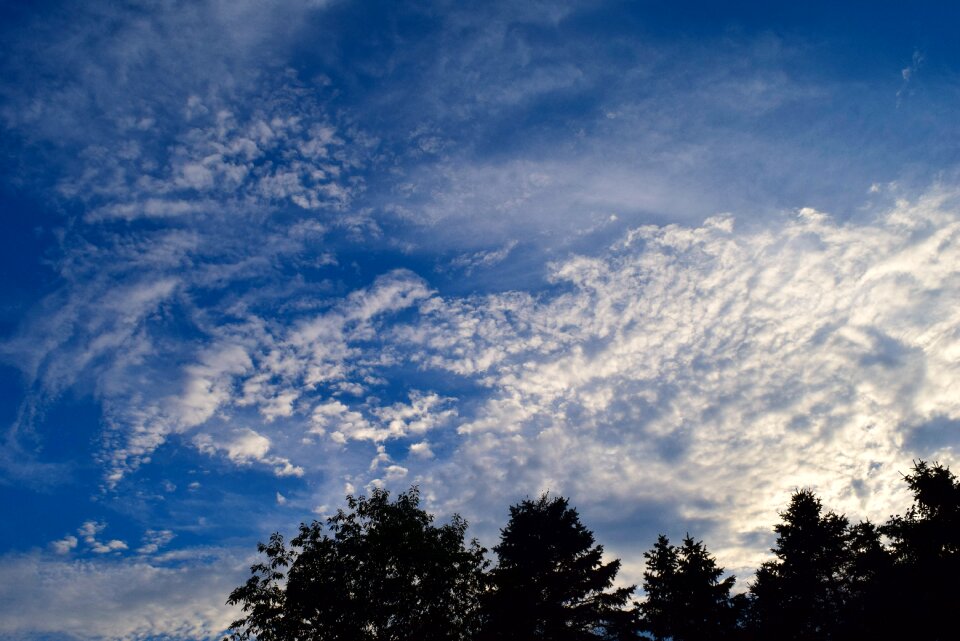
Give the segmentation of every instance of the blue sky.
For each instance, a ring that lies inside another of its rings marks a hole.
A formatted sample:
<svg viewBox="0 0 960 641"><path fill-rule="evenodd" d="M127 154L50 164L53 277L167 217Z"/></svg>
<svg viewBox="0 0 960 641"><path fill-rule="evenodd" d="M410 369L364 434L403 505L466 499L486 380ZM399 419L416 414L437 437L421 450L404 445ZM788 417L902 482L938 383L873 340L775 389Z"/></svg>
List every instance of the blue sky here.
<svg viewBox="0 0 960 641"><path fill-rule="evenodd" d="M797 487L810 487L848 517L882 520L907 505L899 475L916 456L954 464L960 437L957 386L960 364L960 218L957 8L879 3L770 6L750 3L478 3L202 0L198 2L3 3L0 66L0 416L4 433L0 455L0 635L16 639L215 638L232 617L225 596L244 579L257 540L336 510L346 493L421 485L428 508L443 518L459 511L484 544L493 545L511 503L547 490L567 495L634 583L657 533L696 535L744 581L764 556L777 510Z"/></svg>

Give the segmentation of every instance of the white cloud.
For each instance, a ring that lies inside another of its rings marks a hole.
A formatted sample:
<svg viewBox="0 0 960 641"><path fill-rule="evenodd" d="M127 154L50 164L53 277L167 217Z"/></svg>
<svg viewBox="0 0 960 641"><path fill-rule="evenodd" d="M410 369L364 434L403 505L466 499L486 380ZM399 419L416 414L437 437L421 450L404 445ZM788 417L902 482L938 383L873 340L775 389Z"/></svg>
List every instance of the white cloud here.
<svg viewBox="0 0 960 641"><path fill-rule="evenodd" d="M253 366L251 359L243 345L228 343L204 354L202 364L186 368L187 380L184 391L176 400L176 414L179 424L186 428L197 426L207 421L221 405L231 398L230 385L233 377L249 371Z"/></svg>
<svg viewBox="0 0 960 641"><path fill-rule="evenodd" d="M83 523L77 531L89 551L99 555L122 551L128 549L126 542L116 539L102 541L98 539L98 535L108 527L106 523L91 520ZM53 546L58 553L64 554L77 547L78 541L76 537L68 536L62 540L54 542Z"/></svg>
<svg viewBox="0 0 960 641"><path fill-rule="evenodd" d="M90 153L80 175L65 179L59 189L64 196L84 200L95 194L101 202L106 196L108 203L91 207L84 219L90 223L122 219L223 216L240 221L262 209L292 204L311 211L344 209L363 188L355 172L369 151L360 140L349 146L333 124L315 124L328 120L320 105L303 99L293 107L281 98L289 88L267 82L258 88L251 86L250 106L238 114L224 107L224 101L215 95L202 99L194 95L186 99L188 109L183 122L167 122L166 126L180 129L160 146L152 139L155 156L147 160L135 153L127 156ZM95 141L90 149L100 149L101 141Z"/></svg>
<svg viewBox="0 0 960 641"><path fill-rule="evenodd" d="M113 539L105 542L96 542L91 546L91 551L97 554L103 554L129 549L126 543L120 540Z"/></svg>
<svg viewBox="0 0 960 641"><path fill-rule="evenodd" d="M375 429L360 412L352 411L344 404L338 400L333 399L321 403L315 407L311 417L313 426L310 431L320 435L328 433L339 435L338 440L346 438L345 434L351 434L356 438L373 437L376 433Z"/></svg>
<svg viewBox="0 0 960 641"><path fill-rule="evenodd" d="M410 403L396 403L388 407L374 408L373 413L385 424L388 431L391 436L419 435L448 423L457 416L457 409L450 405L457 399L446 397L442 397L434 392L424 393L414 390L409 393Z"/></svg>
<svg viewBox="0 0 960 641"><path fill-rule="evenodd" d="M664 501L680 521L705 531L727 565L743 568L756 564L759 552L741 542L767 529L792 488L811 484L835 508L880 519L902 508L903 493L891 471L910 458L925 425L960 418L953 395L960 320L950 301L959 296L957 193L939 185L917 199L902 198L871 222L840 222L810 207L777 219L740 226L732 216L717 216L699 225L650 225L632 229L607 248L565 257L550 265L551 292L535 295L520 291L463 297L438 295L422 278L408 271L389 272L364 289L272 322L241 306L232 323L207 325L208 339L198 351L183 351L180 375L165 380L159 370L132 368L155 394L107 394L114 441L107 441L108 464L120 478L175 432L196 431L188 443L240 466L267 466L279 477L322 473L332 480L315 497L317 504L334 504L341 482L357 487L413 478L436 494L438 504L461 510L483 528L519 487L526 494L548 489L588 498L595 514L614 519L612 505L644 505ZM405 402L385 402L374 395L386 380L406 371L439 381L435 390L413 390ZM950 463L956 446L946 437L925 454ZM407 458L393 460L382 447L387 441L409 439ZM236 420L258 420L262 427L235 430ZM121 542L99 541L88 546L117 551ZM445 395L446 384L467 394Z"/></svg>
<svg viewBox="0 0 960 641"><path fill-rule="evenodd" d="M42 635L63 636L88 641L107 639L124 641L156 636L168 636L174 638L211 639L222 633L236 613L223 604L226 594L240 582L244 563L225 555L204 559L202 549L191 562L170 567L146 561L98 560L67 562L38 555L5 555L0 564L0 635L8 639L27 639Z"/></svg>
<svg viewBox="0 0 960 641"><path fill-rule="evenodd" d="M110 453L114 468L107 478L114 485L172 433L191 430L212 420L217 413L254 404L267 421L293 417L299 397L318 385L348 382L349 376L363 370L358 362L365 355L353 345L371 339L381 318L408 308L429 297L430 291L423 280L409 272L398 270L379 277L369 288L352 292L329 312L301 321L276 337L264 329L265 322L252 317L246 326L225 328L221 337L201 352L198 363L185 366L182 392L121 414L126 421L126 444ZM385 428L372 428L361 415L330 399L314 410L314 429L320 429L337 419L337 434L351 433L350 438L379 439L390 433L421 432L454 415L448 408L435 417L428 416L434 405L449 400L429 395L415 398L408 410L402 404L384 410L383 420L391 424ZM241 465L257 460L274 466L275 473L282 476L301 476L304 470L284 457L267 457L268 436L216 439L207 433L194 440L205 452L225 451L229 459ZM238 383L244 392L240 397L234 391Z"/></svg>
<svg viewBox="0 0 960 641"><path fill-rule="evenodd" d="M86 521L77 531L84 543L87 551L100 555L127 550L128 546L124 541L113 539L106 541L98 540L97 535L106 528L106 524L93 521ZM67 535L62 539L52 542L51 547L57 554L65 555L78 548L80 539L72 535ZM148 531L148 535L153 532Z"/></svg>
<svg viewBox="0 0 960 641"><path fill-rule="evenodd" d="M390 465L385 468L386 476L386 480L393 481L405 478L408 473L408 469L402 466L394 464L395 465Z"/></svg>
<svg viewBox="0 0 960 641"><path fill-rule="evenodd" d="M170 530L151 530L146 531L143 537L143 544L135 551L139 554L144 555L155 554L163 547L167 545L176 535Z"/></svg>
<svg viewBox="0 0 960 641"><path fill-rule="evenodd" d="M411 453L418 457L426 459L433 458L434 454L427 440L412 444L409 449Z"/></svg>
<svg viewBox="0 0 960 641"><path fill-rule="evenodd" d="M77 547L78 543L77 537L70 535L68 535L62 539L52 542L51 545L57 554L65 555Z"/></svg>
<svg viewBox="0 0 960 641"><path fill-rule="evenodd" d="M511 240L500 248L495 250L488 250L462 254L454 258L451 262L451 266L463 269L467 276L472 274L474 270L489 267L497 264L505 260L517 245L517 240Z"/></svg>
<svg viewBox="0 0 960 641"><path fill-rule="evenodd" d="M320 468L360 486L411 477L444 489L439 494L467 505L481 523L514 488L563 491L590 498L599 514L609 504L667 499L681 521L705 524L728 564L741 568L757 563L759 553L737 543L752 532L766 530L791 488L813 484L836 508L881 519L898 509L904 493L884 475L913 454L904 449L912 426L960 415L951 395L959 319L948 302L958 279L956 194L939 187L914 200L903 200L871 223L840 223L810 207L768 224L739 229L731 216L717 216L698 226L673 225L636 227L607 249L559 260L550 267L556 294L536 297L519 291L462 298L437 296L421 278L397 271L282 330L252 319L245 330L232 327L205 349L198 365L186 365L187 383L181 395L169 397L175 424L203 427L194 444L240 465L269 465L277 475L302 475ZM478 384L480 392L464 399L416 389L405 403L341 395L342 383L374 388L386 367L445 373ZM363 476L366 444L410 438L409 458L397 462L379 450ZM226 430L218 418L251 406L269 421L257 430ZM335 457L312 457L305 468L301 447L341 448ZM452 458L438 459L425 434L454 445ZM392 325L393 313L415 311L411 321ZM854 479L868 490L857 495L847 491ZM304 431L327 437L303 445ZM950 447L934 452L946 462L952 456ZM338 498L318 495L318 504ZM482 496L472 488L491 486Z"/></svg>
<svg viewBox="0 0 960 641"><path fill-rule="evenodd" d="M99 523L95 521L86 521L77 531L87 543L92 543L99 532L103 531L106 527L106 523Z"/></svg>
<svg viewBox="0 0 960 641"><path fill-rule="evenodd" d="M235 462L242 463L247 463L253 460L262 460L270 448L270 443L269 439L248 428L239 432L236 438L225 446L228 457Z"/></svg>
<svg viewBox="0 0 960 641"><path fill-rule="evenodd" d="M200 433L194 437L193 442L198 450L209 455L214 455L220 452L224 452L229 460L238 465L245 466L257 463L273 467L273 471L276 476L302 476L304 472L303 468L292 464L288 458L268 454L271 449L271 442L269 438L249 428L239 429L228 435L214 435L207 433Z"/></svg>
<svg viewBox="0 0 960 641"><path fill-rule="evenodd" d="M751 230L736 230L732 217L713 218L697 228L677 225L638 227L607 252L556 262L552 275L567 291L544 301L512 294L433 301L416 325L397 329L397 340L413 343L417 362L481 381L491 392L478 410L459 424L463 440L454 459L437 463L429 478L455 501L476 502L473 515L482 520L504 496L550 489L583 498L597 515L612 505L669 502L678 524L706 525L723 562L735 568L755 567L764 552L740 543L756 531L766 532L794 487L812 486L832 508L882 521L907 501L896 471L915 454L904 448L913 428L941 418L960 419L960 406L952 394L960 319L951 301L960 295L960 224L957 193L937 187L920 199L902 202L871 224L840 223L813 209L800 209L793 219ZM951 462L955 451L949 446L920 454ZM854 482L867 490L852 492Z"/></svg>
<svg viewBox="0 0 960 641"><path fill-rule="evenodd" d="M377 445L376 450L377 454L372 460L369 467L369 472L375 472L383 465L388 464L392 462L392 457L387 453L384 445Z"/></svg>
<svg viewBox="0 0 960 641"><path fill-rule="evenodd" d="M327 400L316 406L311 417L312 425L311 432L318 435L328 434L335 442L344 443L349 440L381 443L386 440L421 435L428 431L448 425L457 415L457 410L453 405L456 399L443 397L434 392L425 393L414 389L409 394L410 403L399 402L386 406L363 407L369 415L369 419L363 412L352 409L337 399Z"/></svg>
<svg viewBox="0 0 960 641"><path fill-rule="evenodd" d="M279 477L301 477L305 474L303 467L291 463L289 459L282 457L272 457L264 460L265 463L274 466L274 474Z"/></svg>
<svg viewBox="0 0 960 641"><path fill-rule="evenodd" d="M158 218L184 216L208 211L215 206L212 202L180 199L164 199L153 197L149 197L139 202L131 202L115 203L91 210L87 217L88 221L95 222L107 219L116 219L133 220L139 218Z"/></svg>

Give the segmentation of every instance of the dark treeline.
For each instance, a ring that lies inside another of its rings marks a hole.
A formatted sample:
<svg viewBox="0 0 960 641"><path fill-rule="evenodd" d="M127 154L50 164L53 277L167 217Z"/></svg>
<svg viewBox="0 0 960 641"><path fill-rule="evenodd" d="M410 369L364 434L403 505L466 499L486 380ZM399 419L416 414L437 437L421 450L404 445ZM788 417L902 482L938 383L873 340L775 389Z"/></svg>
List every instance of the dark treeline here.
<svg viewBox="0 0 960 641"><path fill-rule="evenodd" d="M620 561L603 561L603 550L565 498L544 496L512 506L491 563L476 540L466 541L466 523L458 516L441 526L421 507L416 487L391 500L387 491L375 490L370 497L347 497L347 506L324 523L301 524L298 535L287 544L279 533L257 547L263 556L247 582L232 592L227 603L243 606L243 616L233 624L230 639L269 641L524 641L673 640L677 641L919 639L934 641L957 640L960 598L960 483L947 468L919 461L905 477L914 499L907 512L879 525L868 522L850 523L846 517L825 510L818 498L807 489L795 492L776 525L773 558L760 566L746 593L733 594L734 578L726 575L702 542L688 535L675 546L662 534L645 555L644 598L633 600L634 587L614 587Z"/></svg>

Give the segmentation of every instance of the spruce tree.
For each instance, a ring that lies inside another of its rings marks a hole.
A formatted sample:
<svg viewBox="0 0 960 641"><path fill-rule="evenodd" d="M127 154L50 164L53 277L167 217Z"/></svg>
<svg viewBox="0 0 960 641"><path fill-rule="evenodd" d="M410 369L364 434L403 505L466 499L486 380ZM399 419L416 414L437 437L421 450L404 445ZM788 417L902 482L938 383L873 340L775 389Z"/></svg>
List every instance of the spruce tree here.
<svg viewBox="0 0 960 641"><path fill-rule="evenodd" d="M894 567L884 588L887 594L895 594L896 598L886 612L897 612L885 620L887 627L901 635L933 641L945 641L957 638L956 612L960 606L960 483L949 469L938 464L931 465L922 460L915 463L911 473L904 477L914 497L914 502L905 515L892 517L880 530L890 538L894 557Z"/></svg>
<svg viewBox="0 0 960 641"><path fill-rule="evenodd" d="M636 638L634 613L626 607L634 587L612 588L620 564L619 560L603 563L603 547L595 544L593 534L580 521L578 514L563 497L550 498L545 494L535 501L526 500L510 508L510 521L501 531L501 542L493 548L498 560L490 575L490 590L484 601L485 624L482 638L491 641L589 641Z"/></svg>
<svg viewBox="0 0 960 641"><path fill-rule="evenodd" d="M676 579L678 563L676 547L670 544L669 539L661 533L652 549L644 554L646 561L646 569L643 574L643 589L646 594L646 598L639 607L643 629L651 634L658 641L672 637L677 629L677 623L683 615L677 593Z"/></svg>
<svg viewBox="0 0 960 641"><path fill-rule="evenodd" d="M787 641L827 641L836 638L847 596L845 570L849 559L847 541L849 524L846 518L831 512L824 514L820 500L809 489L795 492L786 511L781 514L782 522L774 527L777 534L776 545L772 550L777 559L762 564L751 587L755 618L760 638Z"/></svg>
<svg viewBox="0 0 960 641"><path fill-rule="evenodd" d="M742 599L730 595L735 580L732 576L721 579L724 571L709 553L703 543L687 535L679 547L671 546L666 536L660 535L654 547L644 555L647 560L643 586L648 598L640 606L643 629L653 635L656 640L671 639L678 641L719 641L732 638L735 633L739 611L742 607Z"/></svg>

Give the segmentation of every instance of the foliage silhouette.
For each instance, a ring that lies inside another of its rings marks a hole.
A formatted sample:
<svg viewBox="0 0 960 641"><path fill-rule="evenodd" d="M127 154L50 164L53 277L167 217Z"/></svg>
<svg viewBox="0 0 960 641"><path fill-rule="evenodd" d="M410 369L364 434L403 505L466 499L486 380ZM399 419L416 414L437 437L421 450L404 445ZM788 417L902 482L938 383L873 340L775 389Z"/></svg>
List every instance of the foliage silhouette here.
<svg viewBox="0 0 960 641"><path fill-rule="evenodd" d="M851 526L845 517L823 512L820 500L807 490L795 493L787 510L782 514L783 522L775 527L777 534L776 560L762 564L751 587L752 603L752 634L759 639L896 639L919 638L936 641L956 638L956 627L952 614L960 604L960 484L947 468L918 461L904 479L914 495L914 503L904 516L894 516L880 528L867 521ZM884 535L891 542L884 546Z"/></svg>
<svg viewBox="0 0 960 641"><path fill-rule="evenodd" d="M894 593L890 591L889 579L893 561L891 553L882 543L880 528L867 520L850 527L847 533L847 561L844 571L845 600L836 627L836 639L884 639L891 628L883 621L896 606Z"/></svg>
<svg viewBox="0 0 960 641"><path fill-rule="evenodd" d="M733 638L736 633L739 616L746 604L742 596L731 597L731 590L736 580L733 576L720 580L724 572L709 553L702 541L697 541L687 534L679 548L671 545L667 536L660 535L654 547L643 555L647 560L643 586L648 598L639 606L643 628L657 640L670 639L677 641L719 641Z"/></svg>
<svg viewBox="0 0 960 641"><path fill-rule="evenodd" d="M671 637L678 626L678 621L683 615L674 584L678 563L676 547L670 544L669 539L661 533L653 548L643 555L647 559L646 568L643 574L643 589L648 597L639 607L643 629L651 633L657 641Z"/></svg>
<svg viewBox="0 0 960 641"><path fill-rule="evenodd" d="M888 594L897 593L896 609L885 609L884 625L898 634L933 641L944 641L957 638L956 612L960 606L960 483L950 470L938 464L931 465L919 460L904 478L914 497L914 503L903 516L894 516L880 529L890 540L894 561L893 566L883 586Z"/></svg>
<svg viewBox="0 0 960 641"><path fill-rule="evenodd" d="M473 638L479 621L479 595L483 585L484 551L474 540L467 546L464 541L466 523L456 515L448 525L433 526L433 518L419 507L419 491L414 487L391 502L387 491L376 489L369 498L347 496L347 508L328 519L326 527L315 521L310 525L302 525L288 550L279 534L274 534L268 544L257 547L268 559L251 567L253 577L230 594L228 603L242 605L245 616L233 623L231 639L241 641L253 637L261 641L305 641L309 640L368 641L421 639L425 641L458 641Z"/></svg>
<svg viewBox="0 0 960 641"><path fill-rule="evenodd" d="M522 640L577 641L636 638L636 614L626 606L634 587L611 589L620 566L619 560L602 563L603 547L595 544L593 534L580 521L578 514L563 497L550 498L545 494L535 501L526 500L510 508L510 521L501 531L501 541L493 549L499 561L490 574L490 589L484 600L485 624L481 638L490 641Z"/></svg>
<svg viewBox="0 0 960 641"><path fill-rule="evenodd" d="M913 495L913 506L880 526L864 521L852 526L845 516L824 510L820 499L808 489L794 492L777 525L773 559L761 564L747 594L731 595L735 577L726 577L703 543L688 535L676 547L662 534L647 553L643 582L646 597L641 604L629 603L634 587L613 588L620 561L603 562L603 549L564 497L530 499L510 507L510 518L493 550L498 564L491 570L477 541L465 542L466 523L456 515L447 525L433 525L433 517L420 508L419 490L412 488L392 501L385 490L375 490L369 498L347 496L347 508L321 524L302 525L288 546L278 532L257 547L263 558L251 568L251 578L231 593L227 603L242 606L243 616L232 624L231 641L407 641L619 641L652 637L658 641L723 641L731 639L758 641L904 640L948 641L957 638L955 616L960 600L960 481L944 466L918 461L904 478Z"/></svg>
<svg viewBox="0 0 960 641"><path fill-rule="evenodd" d="M759 635L764 638L800 641L832 639L845 601L844 572L847 560L847 532L849 524L846 518L831 512L823 514L821 501L810 490L801 490L794 493L780 523L773 528L777 534L776 545L772 550L777 559L762 564L751 587Z"/></svg>

